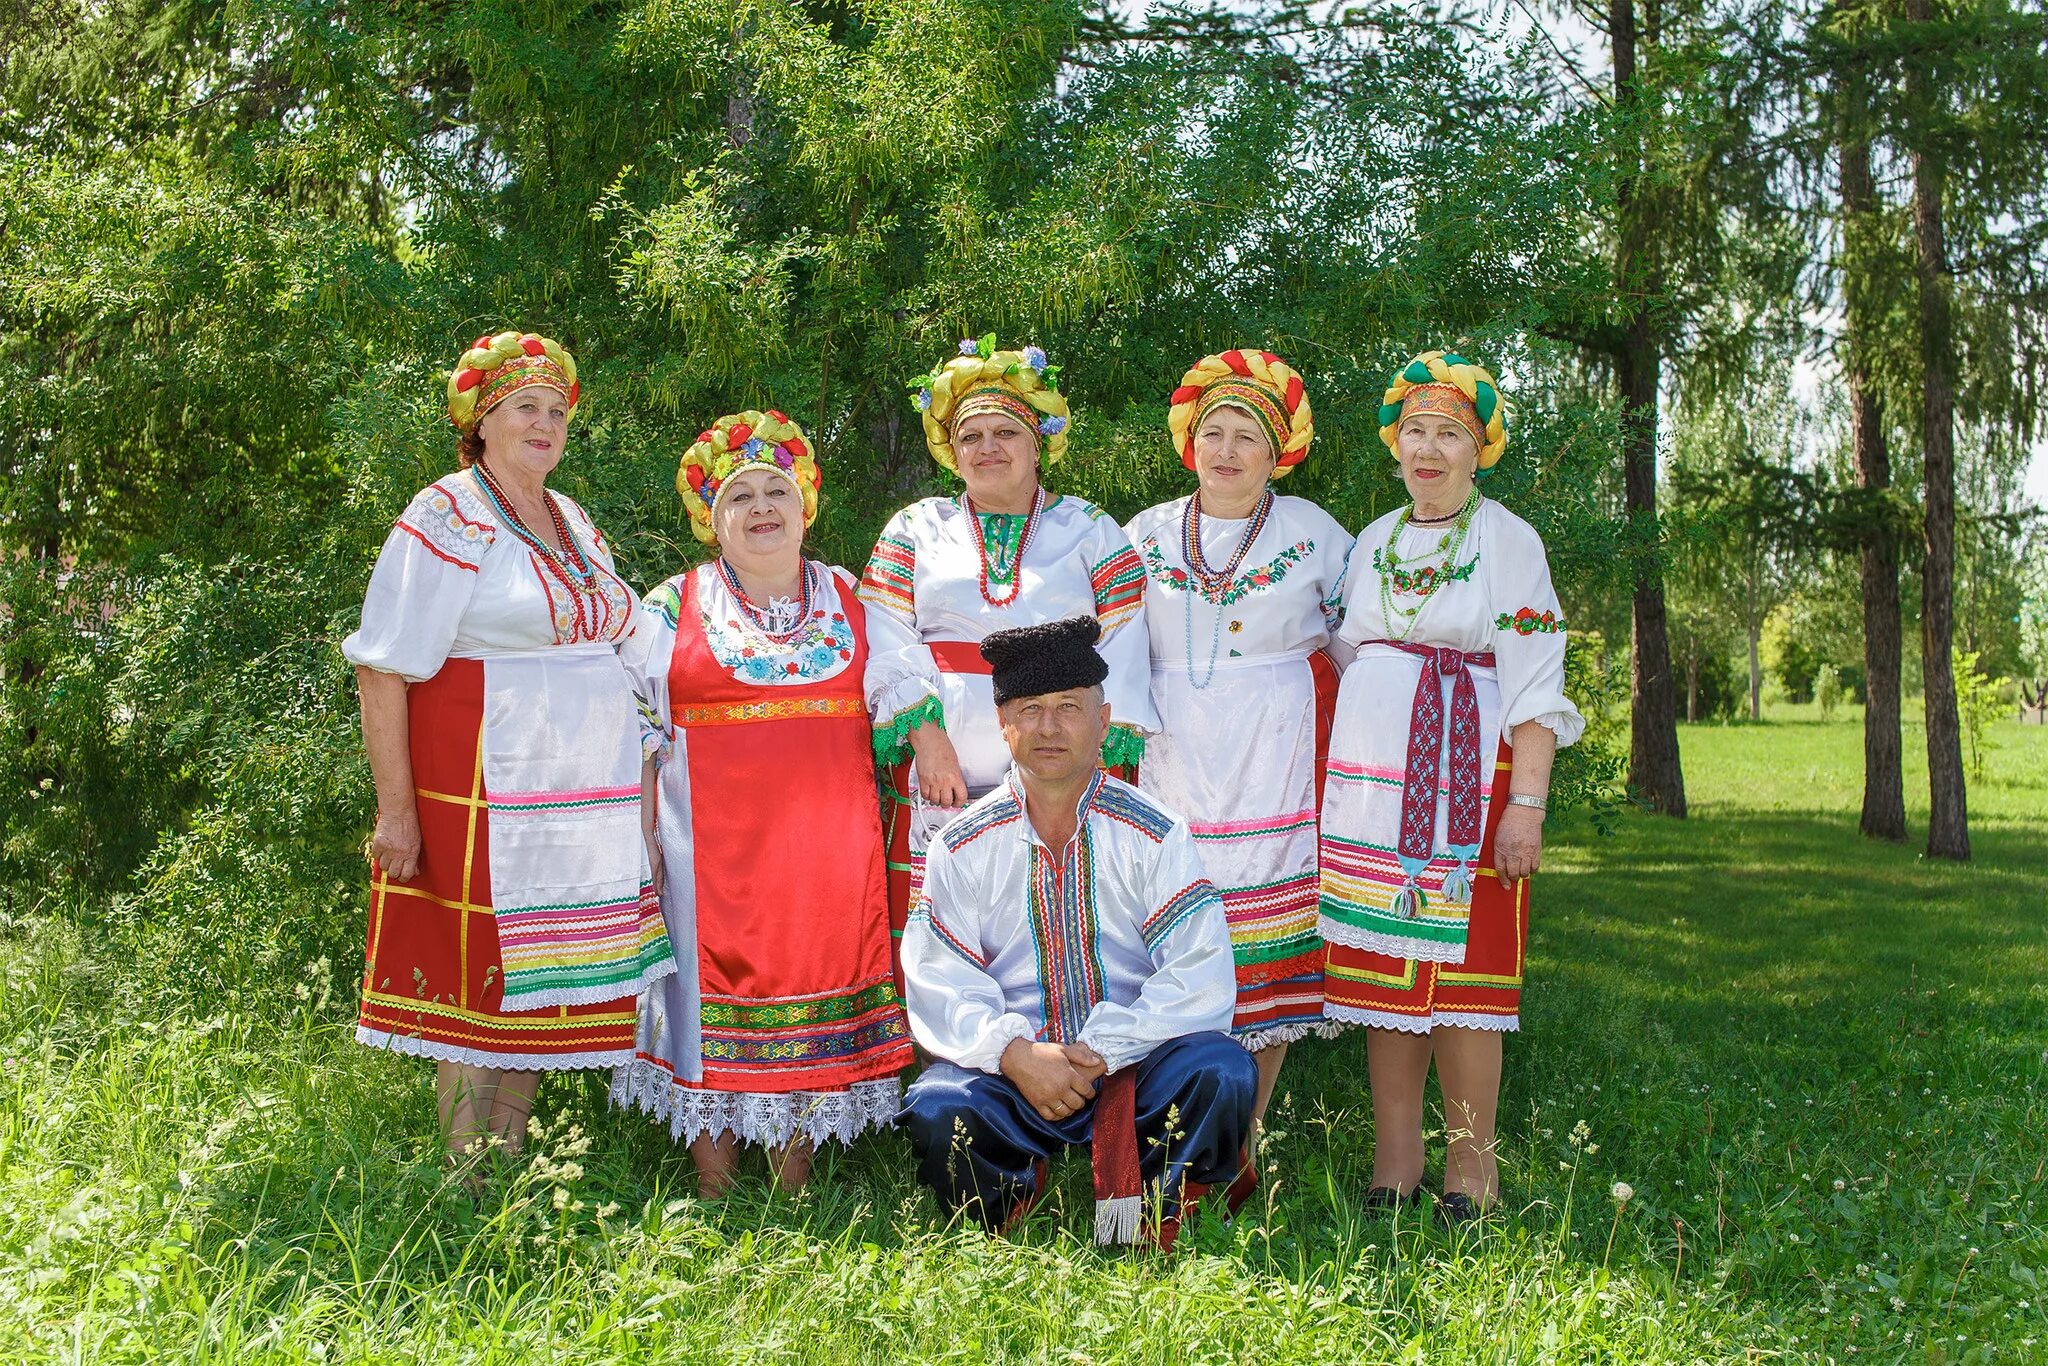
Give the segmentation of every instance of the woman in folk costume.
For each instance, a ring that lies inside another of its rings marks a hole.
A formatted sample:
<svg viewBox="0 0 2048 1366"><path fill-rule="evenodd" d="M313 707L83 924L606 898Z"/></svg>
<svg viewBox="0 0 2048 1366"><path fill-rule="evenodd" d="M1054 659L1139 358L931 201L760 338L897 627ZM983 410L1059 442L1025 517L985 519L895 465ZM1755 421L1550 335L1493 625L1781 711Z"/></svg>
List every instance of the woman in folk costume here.
<svg viewBox="0 0 2048 1366"><path fill-rule="evenodd" d="M1362 530L1353 553L1341 638L1357 651L1343 675L1328 762L1321 839L1321 930L1330 943L1326 1014L1336 1022L1365 1025L1377 1147L1367 1208L1386 1208L1420 1199L1423 1089L1433 1059L1443 1096L1449 1141L1439 1213L1449 1223L1478 1217L1499 1195L1494 1142L1504 1031L1516 1029L1528 913L1528 877L1539 867L1544 813L1554 750L1579 738L1584 721L1564 692L1565 626L1539 534L1477 487L1508 444L1502 400L1489 372L1455 355L1432 350L1395 373L1380 408L1381 436L1396 458L1412 501Z"/></svg>
<svg viewBox="0 0 2048 1366"><path fill-rule="evenodd" d="M436 1060L441 1119L453 1153L491 1136L519 1149L542 1070L609 1067L631 1060L637 995L675 966L653 892L638 816L643 735L631 683L617 651L634 632L638 608L602 537L580 507L545 486L561 459L579 394L573 358L552 339L509 331L480 338L462 357L447 386L461 469L420 491L397 520L375 564L358 629L342 646L358 675L365 740L378 798L365 978L357 1034L362 1042Z"/></svg>
<svg viewBox="0 0 2048 1366"><path fill-rule="evenodd" d="M992 632L1088 613L1100 620L1112 725L1101 756L1105 766L1134 765L1158 725L1150 696L1143 569L1117 522L1088 501L1047 491L1041 476L1066 453L1069 409L1057 386L1058 371L1041 349L997 350L992 336L960 342L959 353L916 381L916 404L932 458L966 485L960 496L922 499L891 517L878 542L859 589L874 644L865 675L877 756L890 770L894 800L888 803L891 925L900 938L927 841L961 807L999 785L1010 766L979 641Z"/></svg>
<svg viewBox="0 0 2048 1366"><path fill-rule="evenodd" d="M1270 485L1306 457L1313 438L1312 411L1300 375L1271 353L1236 349L1205 358L1187 371L1171 399L1168 428L1183 463L1197 475L1197 492L1142 512L1126 528L1148 572L1153 695L1162 730L1148 745L1138 782L1145 791L1187 818L1230 921L1238 989L1233 1031L1260 1064L1255 1117L1264 1115L1290 1040L1329 1029L1324 1020L1323 941L1317 930L1317 803L1338 670L1324 650L1333 647L1351 536L1316 503L1276 494Z"/></svg>
<svg viewBox="0 0 2048 1366"><path fill-rule="evenodd" d="M803 557L803 532L816 518L822 476L805 434L782 413L748 411L719 419L684 455L676 482L698 540L717 547L716 559L664 582L646 597L647 619L624 656L662 731L666 752L646 767L664 917L684 969L647 996L634 1063L616 1073L613 1097L668 1122L673 1136L687 1141L707 1198L730 1187L740 1141L767 1145L774 1179L786 1188L805 1184L816 1143L889 1123L898 1106L897 1072L912 1059L907 1021L892 977L883 845L862 682L869 655L865 619L850 574Z"/></svg>

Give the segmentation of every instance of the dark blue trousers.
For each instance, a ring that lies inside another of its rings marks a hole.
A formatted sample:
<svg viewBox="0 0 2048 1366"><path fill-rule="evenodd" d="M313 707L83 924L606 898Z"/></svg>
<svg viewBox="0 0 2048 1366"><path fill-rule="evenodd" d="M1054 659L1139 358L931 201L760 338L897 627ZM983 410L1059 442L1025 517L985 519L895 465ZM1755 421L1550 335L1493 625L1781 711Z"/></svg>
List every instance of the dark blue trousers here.
<svg viewBox="0 0 2048 1366"><path fill-rule="evenodd" d="M1001 1229L1022 1200L1036 1194L1035 1164L1069 1147L1091 1142L1094 1103L1059 1121L1043 1119L1007 1078L936 1061L909 1086L898 1120L908 1131L917 1157L919 1179L932 1188L945 1212L967 1208L988 1228ZM1135 1107L1140 1161L1147 1191L1163 1189L1171 1205L1185 1179L1225 1185L1237 1175L1255 1096L1256 1068L1249 1054L1226 1033L1206 1032L1170 1039L1137 1065Z"/></svg>

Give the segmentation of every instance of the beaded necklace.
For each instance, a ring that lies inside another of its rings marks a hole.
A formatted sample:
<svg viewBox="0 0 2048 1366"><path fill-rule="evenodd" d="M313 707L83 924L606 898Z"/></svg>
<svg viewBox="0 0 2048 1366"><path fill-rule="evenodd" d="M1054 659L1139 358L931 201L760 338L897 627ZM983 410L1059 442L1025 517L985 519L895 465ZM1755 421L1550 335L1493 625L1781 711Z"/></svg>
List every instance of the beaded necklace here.
<svg viewBox="0 0 2048 1366"><path fill-rule="evenodd" d="M1190 666L1190 683L1198 690L1205 690L1213 681L1220 645L1221 625L1224 613L1221 600L1263 529L1274 505L1274 495L1269 488L1261 496L1231 557L1221 569L1210 569L1202 548L1200 494L1191 495L1182 517L1182 549L1190 578L1196 591L1187 595L1183 613L1184 647ZM1192 624L1197 597L1208 600L1214 607L1211 639L1205 673L1198 678L1193 673L1194 649Z"/></svg>
<svg viewBox="0 0 2048 1366"><path fill-rule="evenodd" d="M717 564L725 585L749 621L770 644L785 646L794 643L807 627L812 615L813 593L808 566L801 566L799 596L792 609L788 598L773 598L765 608L752 600L736 573L724 558L719 557ZM790 622L777 628L777 619ZM789 620L793 609L795 618Z"/></svg>
<svg viewBox="0 0 2048 1366"><path fill-rule="evenodd" d="M1468 579L1478 563L1478 555L1461 565L1457 562L1482 499L1475 488L1457 516L1456 523L1436 548L1404 562L1398 550L1399 537L1409 524L1413 505L1401 511L1384 547L1374 550L1373 564L1380 577L1380 595L1383 617L1395 639L1405 641L1414 629L1418 615L1436 591L1446 584ZM1413 607L1396 607L1392 597L1396 590L1416 596L1417 600ZM1442 555L1439 563L1423 564L1423 560Z"/></svg>
<svg viewBox="0 0 2048 1366"><path fill-rule="evenodd" d="M526 524L482 459L473 464L481 487L494 510L523 542L539 555L542 564L568 591L575 608L578 639L597 638L597 623L585 606L604 595L597 572L570 531L553 494L543 487L542 497L563 550L559 552Z"/></svg>
<svg viewBox="0 0 2048 1366"><path fill-rule="evenodd" d="M962 491L962 503L973 522L973 534L979 562L978 589L985 602L994 607L1007 607L1014 604L1021 590L1021 571L1023 557L1045 503L1044 489L1035 489L1031 510L1024 516L1021 531L1013 552L1004 557L1006 564L992 567L984 516L975 509L971 496ZM1008 585L1008 594L999 599L991 590L991 582Z"/></svg>

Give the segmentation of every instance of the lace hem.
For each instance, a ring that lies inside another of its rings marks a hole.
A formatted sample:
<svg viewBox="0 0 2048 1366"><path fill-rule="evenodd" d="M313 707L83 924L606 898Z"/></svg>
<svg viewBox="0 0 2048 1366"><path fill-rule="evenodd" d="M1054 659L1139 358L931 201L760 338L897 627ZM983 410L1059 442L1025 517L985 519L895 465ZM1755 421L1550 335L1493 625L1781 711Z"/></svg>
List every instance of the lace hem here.
<svg viewBox="0 0 2048 1366"><path fill-rule="evenodd" d="M1519 1015L1470 1014L1461 1012L1436 1012L1426 1017L1403 1015L1360 1008L1326 1005L1326 1016L1338 1026L1359 1025L1391 1029L1410 1034L1428 1034L1438 1027L1453 1027L1477 1029L1493 1032L1519 1032Z"/></svg>
<svg viewBox="0 0 2048 1366"><path fill-rule="evenodd" d="M944 729L944 714L940 699L934 695L929 695L899 712L889 721L875 727L871 736L877 762L886 766L898 762L909 749L909 736L912 731L929 722Z"/></svg>
<svg viewBox="0 0 2048 1366"><path fill-rule="evenodd" d="M1327 1019L1313 1022L1294 1022L1282 1025L1266 1026L1236 1033L1237 1040L1246 1051L1255 1053L1267 1048L1288 1044L1310 1037L1330 1040L1342 1033L1339 1025Z"/></svg>
<svg viewBox="0 0 2048 1366"><path fill-rule="evenodd" d="M1363 929L1338 921L1326 914L1319 917L1318 932L1331 943L1397 958L1460 965L1464 962L1466 946L1463 941L1453 944L1421 940Z"/></svg>
<svg viewBox="0 0 2048 1366"><path fill-rule="evenodd" d="M668 1070L641 1059L615 1070L609 1098L619 1108L640 1110L658 1121L667 1121L672 1139L685 1144L703 1135L732 1132L743 1143L778 1148L801 1136L816 1146L832 1138L848 1145L863 1132L891 1125L900 1107L900 1084L895 1077L855 1083L844 1091L771 1093L714 1091L679 1085Z"/></svg>
<svg viewBox="0 0 2048 1366"><path fill-rule="evenodd" d="M448 1044L415 1036L380 1030L359 1024L356 1029L356 1040L361 1044L419 1058L451 1061L477 1067L521 1071L590 1070L617 1067L632 1060L634 1049L629 1045L618 1049L571 1053L500 1053Z"/></svg>

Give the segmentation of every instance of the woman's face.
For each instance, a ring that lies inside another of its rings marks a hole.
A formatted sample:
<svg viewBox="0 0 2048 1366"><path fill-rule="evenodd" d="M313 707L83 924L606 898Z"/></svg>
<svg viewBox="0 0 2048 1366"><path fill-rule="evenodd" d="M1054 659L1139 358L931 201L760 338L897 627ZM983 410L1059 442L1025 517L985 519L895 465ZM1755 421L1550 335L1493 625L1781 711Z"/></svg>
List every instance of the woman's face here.
<svg viewBox="0 0 2048 1366"><path fill-rule="evenodd" d="M1037 486L1038 435L1014 415L1001 411L977 412L958 422L953 429L953 444L958 468L969 494L977 503L1006 505L1028 503Z"/></svg>
<svg viewBox="0 0 2048 1366"><path fill-rule="evenodd" d="M477 429L484 443L484 459L496 469L515 469L542 478L558 465L564 450L568 426L569 404L565 394L549 385L535 384L519 390L494 406L482 418Z"/></svg>
<svg viewBox="0 0 2048 1366"><path fill-rule="evenodd" d="M1263 426L1249 414L1230 404L1219 405L1204 418L1195 435L1194 450L1195 468L1200 487L1205 494L1234 503L1250 498L1265 490L1276 464L1276 454Z"/></svg>
<svg viewBox="0 0 2048 1366"><path fill-rule="evenodd" d="M1397 433L1399 462L1404 482L1414 502L1438 506L1461 505L1469 497L1477 475L1478 447L1468 429L1453 419L1436 413L1420 412L1402 418Z"/></svg>
<svg viewBox="0 0 2048 1366"><path fill-rule="evenodd" d="M801 496L789 480L763 469L744 469L730 476L714 515L713 528L722 552L763 562L782 559L793 561L801 557L803 513Z"/></svg>

